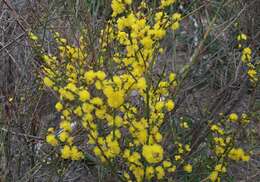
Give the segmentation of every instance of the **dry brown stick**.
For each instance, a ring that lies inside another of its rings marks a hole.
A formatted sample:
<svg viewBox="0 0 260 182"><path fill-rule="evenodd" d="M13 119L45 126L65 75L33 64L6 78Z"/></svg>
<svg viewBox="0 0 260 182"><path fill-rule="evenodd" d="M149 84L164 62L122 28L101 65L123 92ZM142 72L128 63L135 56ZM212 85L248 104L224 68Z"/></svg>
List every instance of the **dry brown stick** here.
<svg viewBox="0 0 260 182"><path fill-rule="evenodd" d="M2 47L1 46L0 52L1 54L1 50L2 51L14 43L19 39L25 35L25 31L24 33L22 33L18 36L12 41L8 43Z"/></svg>
<svg viewBox="0 0 260 182"><path fill-rule="evenodd" d="M6 49L5 50L6 52L10 58L14 63L17 67L20 72L22 72L20 67L19 66L17 62L10 52ZM0 46L4 47L2 43L0 41Z"/></svg>
<svg viewBox="0 0 260 182"><path fill-rule="evenodd" d="M22 133L19 133L12 131L9 130L4 128L0 128L1 131L8 132L12 134L13 135L22 136L28 138L36 139L37 140L42 140L40 141L45 140L43 138L36 136L26 134Z"/></svg>

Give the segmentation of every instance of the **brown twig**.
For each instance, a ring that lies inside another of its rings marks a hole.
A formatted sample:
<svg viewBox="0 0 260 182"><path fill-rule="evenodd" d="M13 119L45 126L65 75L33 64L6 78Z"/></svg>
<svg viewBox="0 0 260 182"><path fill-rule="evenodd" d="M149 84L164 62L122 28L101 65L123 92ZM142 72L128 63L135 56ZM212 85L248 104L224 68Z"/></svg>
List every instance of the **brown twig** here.
<svg viewBox="0 0 260 182"><path fill-rule="evenodd" d="M3 0L4 4L9 8L7 9L10 9L12 13L16 20L16 21L21 28L24 32L27 32L26 28L25 28L21 22L20 23L19 19L22 19L24 23L25 23L28 28L29 26L29 25L25 20L24 18L18 15L18 14L12 6L9 0Z"/></svg>
<svg viewBox="0 0 260 182"><path fill-rule="evenodd" d="M19 133L12 131L9 130L4 128L0 128L1 131L7 132L12 134L13 135L21 136L26 138L30 138L38 140L43 141L44 139L40 137L27 134L23 133Z"/></svg>

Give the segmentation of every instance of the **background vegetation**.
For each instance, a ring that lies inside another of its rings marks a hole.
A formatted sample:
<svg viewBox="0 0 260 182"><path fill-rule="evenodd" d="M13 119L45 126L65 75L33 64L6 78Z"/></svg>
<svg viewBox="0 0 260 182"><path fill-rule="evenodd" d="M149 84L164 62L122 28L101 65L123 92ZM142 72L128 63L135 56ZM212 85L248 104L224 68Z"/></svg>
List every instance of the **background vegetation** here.
<svg viewBox="0 0 260 182"><path fill-rule="evenodd" d="M117 181L104 167L92 164L87 161L77 162L70 162L59 159L51 161L52 150L45 142L45 138L48 127L58 125L58 115L54 108L57 100L51 91L44 89L38 90L41 85L39 77L39 64L41 59L32 48L27 35L30 30L40 35L42 47L49 51L53 49L51 41L51 31L59 31L72 42L77 42L76 38L80 33L81 27L87 27L91 39L98 33L104 22L111 14L110 1L102 0L39 0L0 0L0 7L0 144L0 181ZM259 73L260 47L260 16L259 12L260 2L256 0L232 0L226 1L182 0L179 4L179 11L188 16L182 21L182 29L178 32L176 44L173 45L170 37L162 43L167 47L165 54L161 58L178 73L183 73L182 82L176 96L174 114L179 121L183 118L193 125L194 129L191 134L193 141L200 141L204 136L205 130L202 126L204 121L216 119L220 113L227 115L233 112L248 112L252 116L249 130L244 132L240 141L245 148L253 148L250 161L243 165L233 165L228 172L230 181L260 181L260 175L260 127L259 123L260 117L260 97L259 86L254 86L244 77L238 74L243 67L239 61L239 52L237 48L236 37L238 33L242 32L248 35L248 45L252 48L254 59L258 64ZM159 62L158 69L162 67ZM179 181L185 181L184 177ZM159 2L154 0L155 5Z"/></svg>

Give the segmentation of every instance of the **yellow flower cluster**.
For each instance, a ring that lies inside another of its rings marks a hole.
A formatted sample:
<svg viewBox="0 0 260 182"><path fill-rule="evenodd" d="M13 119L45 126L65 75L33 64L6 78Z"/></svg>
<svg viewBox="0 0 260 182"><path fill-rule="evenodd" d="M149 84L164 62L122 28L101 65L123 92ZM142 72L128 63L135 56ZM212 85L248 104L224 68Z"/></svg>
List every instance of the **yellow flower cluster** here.
<svg viewBox="0 0 260 182"><path fill-rule="evenodd" d="M241 123L245 125L249 124L250 123L250 119L248 115L246 113L242 113L241 118Z"/></svg>
<svg viewBox="0 0 260 182"><path fill-rule="evenodd" d="M132 4L132 0L112 0L112 4L111 5L113 12L112 16L116 16L122 13L126 10L126 5L130 5Z"/></svg>
<svg viewBox="0 0 260 182"><path fill-rule="evenodd" d="M177 1L175 0L161 0L161 7L167 7L175 3Z"/></svg>
<svg viewBox="0 0 260 182"><path fill-rule="evenodd" d="M245 62L250 62L252 58L252 52L251 48L247 47L245 47L244 49L243 47L242 53L242 57L241 58L242 62L247 63Z"/></svg>
<svg viewBox="0 0 260 182"><path fill-rule="evenodd" d="M221 177L221 173L225 173L227 169L226 170L227 165L226 160L229 159L236 161L247 161L251 158L250 157L242 148L237 148L235 147L237 138L236 139L237 132L236 127L238 126L242 126L248 124L250 121L248 114L243 113L240 118L236 113L232 113L225 117L222 112L219 116L220 116L219 121L217 124L213 124L211 120L209 123L210 123L210 127L212 134L212 150L216 156L217 160L222 162L217 164L214 169L210 174L208 178L211 182L220 181Z"/></svg>
<svg viewBox="0 0 260 182"><path fill-rule="evenodd" d="M255 85L258 80L257 71L256 72L256 67L253 63L252 56L252 49L250 47L246 46L244 47L242 44L243 42L247 40L247 36L244 34L242 33L237 36L237 39L239 43L239 48L242 48L242 52L241 59L243 63L243 64L247 66L247 74L250 81Z"/></svg>
<svg viewBox="0 0 260 182"><path fill-rule="evenodd" d="M226 167L222 164L217 164L214 169L210 174L209 177L210 181L214 182L219 181L220 181L220 177L218 176L222 173L225 173L226 171Z"/></svg>
<svg viewBox="0 0 260 182"><path fill-rule="evenodd" d="M84 157L83 153L81 151L80 152L76 146L73 146L71 147L67 145L65 145L61 150L61 157L65 159L78 160L83 159Z"/></svg>
<svg viewBox="0 0 260 182"><path fill-rule="evenodd" d="M144 145L142 150L142 154L144 158L145 158L147 162L152 163L157 163L162 161L163 159L163 149L160 145L156 144L152 145Z"/></svg>
<svg viewBox="0 0 260 182"><path fill-rule="evenodd" d="M169 173L173 173L177 167L171 162L170 157L162 144L163 135L160 130L168 113L174 110L175 106L170 90L177 86L176 75L172 72L167 73L168 76L161 75L161 79L154 79L153 74L156 57L162 50L160 42L166 35L168 29L176 30L180 27L181 13L168 14L162 9L176 2L174 0L160 1L163 8L151 15L147 14L150 7L145 2L141 3L137 13L131 8L132 0L113 0L111 6L113 11L112 18L101 31L99 43L101 48L100 55L94 63L89 60L90 56L85 50L88 45L81 36L78 46L70 45L66 39L61 37L58 32L54 32L54 38L58 46L58 54L54 55L43 53L42 58L43 64L42 69L45 75L43 82L46 86L54 90L60 97L54 108L61 114L60 127L61 132L57 134L49 133L46 138L47 142L52 145L61 147L60 151L62 159L81 160L84 155L74 143L73 125L77 122L77 127L82 126L86 132L87 142L91 147L94 154L104 163L109 164L119 157L125 162L125 178L140 181L146 179L162 179ZM184 154L184 150L179 143L178 156ZM189 173L192 169L191 164L183 169ZM115 50L111 50L111 45L117 45ZM189 145L185 145L185 151L190 150ZM177 159L175 164L182 161ZM112 55L108 58L104 55ZM121 139L125 139L123 144Z"/></svg>
<svg viewBox="0 0 260 182"><path fill-rule="evenodd" d="M246 154L242 148L233 148L229 151L228 156L229 158L236 161L241 161L239 160L244 161L249 161L250 157L250 156Z"/></svg>
<svg viewBox="0 0 260 182"><path fill-rule="evenodd" d="M187 164L183 167L184 171L185 171L189 173L193 172L192 171L192 165L191 164Z"/></svg>
<svg viewBox="0 0 260 182"><path fill-rule="evenodd" d="M182 166L185 173L192 173L194 166L192 159L187 162L187 157L192 150L189 141L181 142L182 134L173 132L174 140L170 144L174 145L174 152L170 151L165 141L166 135L162 130L166 123L170 121L170 114L175 108L173 92L178 84L175 73L170 70L160 74L155 68L159 55L163 52L162 41L170 31L175 31L179 29L182 15L177 12L171 12L169 7L174 4L176 0L160 0L160 7L152 9L146 1L139 2L137 9L132 6L132 0L112 0L111 7L113 12L111 18L101 30L96 43L97 50L89 51L90 44L84 35L80 36L77 46L69 44L69 40L65 39L57 32L52 33L58 49L55 54L47 54L42 51L42 70L44 74L43 81L44 85L55 92L59 98L54 107L60 115L59 132L55 133L53 128L49 129L46 138L47 143L58 148L60 153L60 157L67 160L80 160L85 158L85 151L81 150L81 143L86 144L101 164L116 166L121 170L126 181L153 181L164 180L170 175L176 172L176 166ZM225 152L229 150L228 154L229 159L246 161L249 157L244 151L230 146L234 140L220 123L214 124L210 123L210 130L213 136L214 152L218 157L225 157ZM213 181L218 179L219 174L226 171L226 167L218 164L208 178ZM249 123L248 115L242 115L240 119L237 114L233 113L228 116L230 121L235 122L239 120L243 123ZM187 121L182 120L175 127L185 132L191 129ZM251 58L251 50L246 48L242 51L246 61ZM237 38L241 41L247 39L244 34ZM39 40L31 33L31 40L36 41ZM248 75L255 75L251 71Z"/></svg>
<svg viewBox="0 0 260 182"><path fill-rule="evenodd" d="M246 41L247 40L247 36L243 33L239 34L237 37L237 41Z"/></svg>
<svg viewBox="0 0 260 182"><path fill-rule="evenodd" d="M250 119L248 115L245 113L241 113L243 114L239 117L236 113L232 113L228 116L228 120L232 122L237 122L235 123L246 125L250 123Z"/></svg>

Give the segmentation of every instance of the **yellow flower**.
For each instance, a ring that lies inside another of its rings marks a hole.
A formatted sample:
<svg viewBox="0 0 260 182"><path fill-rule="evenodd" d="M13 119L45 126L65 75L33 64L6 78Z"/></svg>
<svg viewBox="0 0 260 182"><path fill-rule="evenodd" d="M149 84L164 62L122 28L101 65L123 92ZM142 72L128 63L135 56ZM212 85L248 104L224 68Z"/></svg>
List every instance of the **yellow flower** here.
<svg viewBox="0 0 260 182"><path fill-rule="evenodd" d="M187 173L191 173L192 171L192 165L190 164L186 164L183 168L183 170L187 172Z"/></svg>
<svg viewBox="0 0 260 182"><path fill-rule="evenodd" d="M181 128L189 128L188 123L186 122L181 122L180 125Z"/></svg>
<svg viewBox="0 0 260 182"><path fill-rule="evenodd" d="M74 137L68 137L67 139L67 143L70 145L74 144L73 143Z"/></svg>
<svg viewBox="0 0 260 182"><path fill-rule="evenodd" d="M247 54L242 54L241 59L243 63L244 63L251 60L251 55Z"/></svg>
<svg viewBox="0 0 260 182"><path fill-rule="evenodd" d="M101 90L102 89L102 85L101 81L97 80L95 83L95 86L97 90Z"/></svg>
<svg viewBox="0 0 260 182"><path fill-rule="evenodd" d="M236 122L238 119L238 115L235 113L231 113L229 116L229 120L233 122Z"/></svg>
<svg viewBox="0 0 260 182"><path fill-rule="evenodd" d="M73 92L77 92L78 90L77 86L73 83L68 83L66 87L66 89L67 89Z"/></svg>
<svg viewBox="0 0 260 182"><path fill-rule="evenodd" d="M53 146L57 146L58 145L58 141L55 136L54 134L48 134L46 137L46 139L47 143L51 144Z"/></svg>
<svg viewBox="0 0 260 182"><path fill-rule="evenodd" d="M125 6L122 2L121 0L112 0L111 6L113 11L112 17L113 16L114 17L118 15L119 14L120 14L125 10Z"/></svg>
<svg viewBox="0 0 260 182"><path fill-rule="evenodd" d="M96 73L96 77L100 80L104 80L106 77L106 76L105 72L101 71L97 71Z"/></svg>
<svg viewBox="0 0 260 182"><path fill-rule="evenodd" d="M123 176L126 178L127 182L132 182L130 179L130 175L125 171L124 170L123 175Z"/></svg>
<svg viewBox="0 0 260 182"><path fill-rule="evenodd" d="M80 106L79 105L76 109L75 108L73 112L78 116L81 117L83 114L82 110Z"/></svg>
<svg viewBox="0 0 260 182"><path fill-rule="evenodd" d="M168 169L167 171L171 173L176 171L176 166L175 165L169 168Z"/></svg>
<svg viewBox="0 0 260 182"><path fill-rule="evenodd" d="M218 155L219 156L223 154L225 150L224 148L218 145L215 147L215 151L216 155Z"/></svg>
<svg viewBox="0 0 260 182"><path fill-rule="evenodd" d="M172 165L170 161L163 161L163 166L164 168L168 168Z"/></svg>
<svg viewBox="0 0 260 182"><path fill-rule="evenodd" d="M249 69L247 72L248 76L252 78L256 78L255 77L257 73L255 69Z"/></svg>
<svg viewBox="0 0 260 182"><path fill-rule="evenodd" d="M166 7L171 5L175 3L176 0L161 0L161 7Z"/></svg>
<svg viewBox="0 0 260 182"><path fill-rule="evenodd" d="M122 125L123 121L121 117L120 116L116 116L114 120L115 124L115 126L120 127Z"/></svg>
<svg viewBox="0 0 260 182"><path fill-rule="evenodd" d="M159 51L159 53L163 54L164 53L164 49L162 48L161 48L157 51Z"/></svg>
<svg viewBox="0 0 260 182"><path fill-rule="evenodd" d="M38 38L34 33L30 32L29 31L29 35L28 33L30 39L34 41L37 41L38 39Z"/></svg>
<svg viewBox="0 0 260 182"><path fill-rule="evenodd" d="M119 37L124 38L122 37L126 37L125 36L124 32L121 31L125 28L125 17L121 17L123 18L118 18L117 23L118 30L121 32L118 32L118 37L120 39Z"/></svg>
<svg viewBox="0 0 260 182"><path fill-rule="evenodd" d="M241 156L241 160L246 162L250 160L250 156L249 155L245 155L245 154Z"/></svg>
<svg viewBox="0 0 260 182"><path fill-rule="evenodd" d="M140 167L133 166L132 171L135 177L137 182L139 182L143 181L144 171L144 169Z"/></svg>
<svg viewBox="0 0 260 182"><path fill-rule="evenodd" d="M247 36L244 34L242 33L238 35L237 38L238 41L247 40Z"/></svg>
<svg viewBox="0 0 260 182"><path fill-rule="evenodd" d="M190 145L186 144L185 146L185 150L188 152L192 151L191 150Z"/></svg>
<svg viewBox="0 0 260 182"><path fill-rule="evenodd" d="M161 142L162 138L162 135L158 132L156 132L155 137L155 138L157 142Z"/></svg>
<svg viewBox="0 0 260 182"><path fill-rule="evenodd" d="M89 99L90 97L90 95L88 91L86 90L81 90L83 91L79 91L79 93L78 93L81 101L83 102Z"/></svg>
<svg viewBox="0 0 260 182"><path fill-rule="evenodd" d="M130 14L129 14L125 20L124 24L125 24L126 27L132 27L132 25L134 25L136 21L136 18L134 14L132 13Z"/></svg>
<svg viewBox="0 0 260 182"><path fill-rule="evenodd" d="M149 181L154 175L154 170L153 166L148 166L146 169L146 177Z"/></svg>
<svg viewBox="0 0 260 182"><path fill-rule="evenodd" d="M94 147L93 151L95 155L99 157L100 155L101 157L102 153L100 149L96 146L97 147Z"/></svg>
<svg viewBox="0 0 260 182"><path fill-rule="evenodd" d="M69 146L67 145L65 145L61 150L61 157L64 159L69 159L71 155L71 150Z"/></svg>
<svg viewBox="0 0 260 182"><path fill-rule="evenodd" d="M124 0L125 3L129 5L133 4L132 3L132 0Z"/></svg>
<svg viewBox="0 0 260 182"><path fill-rule="evenodd" d="M64 44L68 43L66 42L68 41L64 38L60 38L56 39L59 43Z"/></svg>
<svg viewBox="0 0 260 182"><path fill-rule="evenodd" d="M66 90L61 88L60 90L59 88L59 92L61 96L71 101L72 101L76 98L75 97L72 92Z"/></svg>
<svg viewBox="0 0 260 182"><path fill-rule="evenodd" d="M59 139L63 142L64 142L68 139L69 135L68 132L64 131L62 131L59 135Z"/></svg>
<svg viewBox="0 0 260 182"><path fill-rule="evenodd" d="M50 87L54 86L54 82L48 77L46 77L48 76L44 77L43 81L44 83L47 87Z"/></svg>
<svg viewBox="0 0 260 182"><path fill-rule="evenodd" d="M121 134L120 130L116 129L115 132L115 137L118 139L120 139L122 135Z"/></svg>
<svg viewBox="0 0 260 182"><path fill-rule="evenodd" d="M57 102L55 106L56 110L59 112L63 109L63 105L59 102Z"/></svg>
<svg viewBox="0 0 260 182"><path fill-rule="evenodd" d="M175 13L172 15L172 19L175 21L180 21L181 19L181 14L179 13Z"/></svg>
<svg viewBox="0 0 260 182"><path fill-rule="evenodd" d="M214 137L214 139L215 143L221 146L225 147L226 144L225 143L223 138L219 137Z"/></svg>
<svg viewBox="0 0 260 182"><path fill-rule="evenodd" d="M146 81L144 77L141 77L138 81L136 87L141 90L142 90L142 91L146 89L147 87Z"/></svg>
<svg viewBox="0 0 260 182"><path fill-rule="evenodd" d="M250 47L247 47L243 49L242 53L246 55L251 55L252 53L252 51Z"/></svg>
<svg viewBox="0 0 260 182"><path fill-rule="evenodd" d="M109 106L113 108L117 108L123 104L124 100L124 93L121 89L120 91L113 91L106 95L108 99L107 101Z"/></svg>
<svg viewBox="0 0 260 182"><path fill-rule="evenodd" d="M155 108L157 111L161 111L164 105L164 102L162 101L160 101L156 103Z"/></svg>
<svg viewBox="0 0 260 182"><path fill-rule="evenodd" d="M177 21L173 23L171 27L173 31L174 29L174 31L180 28L180 23Z"/></svg>
<svg viewBox="0 0 260 182"><path fill-rule="evenodd" d="M140 41L144 47L145 48L147 49L152 48L153 44L153 40L149 37L147 36L145 37Z"/></svg>
<svg viewBox="0 0 260 182"><path fill-rule="evenodd" d="M52 127L50 128L48 128L48 132L51 133L55 132L54 131L54 128Z"/></svg>
<svg viewBox="0 0 260 182"><path fill-rule="evenodd" d="M162 12L157 12L155 15L155 19L157 22L160 21L164 13Z"/></svg>
<svg viewBox="0 0 260 182"><path fill-rule="evenodd" d="M66 109L62 111L62 115L65 117L69 117L70 115L70 111L69 111Z"/></svg>
<svg viewBox="0 0 260 182"><path fill-rule="evenodd" d="M168 111L172 111L174 108L174 102L172 100L168 100L165 104L166 107Z"/></svg>
<svg viewBox="0 0 260 182"><path fill-rule="evenodd" d="M137 134L137 139L141 144L145 144L147 141L147 133L146 129L144 129L140 130Z"/></svg>
<svg viewBox="0 0 260 182"><path fill-rule="evenodd" d="M226 167L221 164L217 164L215 167L215 171L225 173L226 171Z"/></svg>
<svg viewBox="0 0 260 182"><path fill-rule="evenodd" d="M79 149L75 146L74 145L71 149L70 156L71 154L71 159L74 160L79 160L83 158L84 157L82 152L78 150Z"/></svg>
<svg viewBox="0 0 260 182"><path fill-rule="evenodd" d="M94 109L94 106L92 104L84 103L83 102L82 108L83 112L87 113L91 113Z"/></svg>
<svg viewBox="0 0 260 182"><path fill-rule="evenodd" d="M106 118L105 117L106 110L104 109L96 109L95 114L97 117L97 118L102 119Z"/></svg>
<svg viewBox="0 0 260 182"><path fill-rule="evenodd" d="M236 161L243 160L244 158L249 160L249 157L245 157L247 158L244 157L248 155L245 155L244 150L241 148L233 148L229 151L228 156L229 158Z"/></svg>
<svg viewBox="0 0 260 182"><path fill-rule="evenodd" d="M109 148L109 152L110 150L111 156L109 157L113 157L119 154L120 152L120 148L119 144L117 140L112 140L110 141L111 140L107 141L107 145Z"/></svg>
<svg viewBox="0 0 260 182"><path fill-rule="evenodd" d="M242 124L246 124L250 123L250 119L246 113L243 113L241 116L241 122Z"/></svg>
<svg viewBox="0 0 260 182"><path fill-rule="evenodd" d="M122 81L120 77L118 76L113 76L113 82L119 87L121 87L122 83Z"/></svg>
<svg viewBox="0 0 260 182"><path fill-rule="evenodd" d="M162 166L157 166L155 169L157 177L159 180L163 178L165 175L165 174L164 170Z"/></svg>
<svg viewBox="0 0 260 182"><path fill-rule="evenodd" d="M215 182L218 178L218 172L216 171L214 171L210 173L209 178L212 182Z"/></svg>
<svg viewBox="0 0 260 182"><path fill-rule="evenodd" d="M169 78L169 79L171 82L175 80L176 78L176 77L175 73L170 73Z"/></svg>
<svg viewBox="0 0 260 182"><path fill-rule="evenodd" d="M123 154L123 158L129 158L130 154L130 150L129 149L125 149Z"/></svg>
<svg viewBox="0 0 260 182"><path fill-rule="evenodd" d="M174 157L176 161L180 160L181 158L181 156L179 155L175 155Z"/></svg>
<svg viewBox="0 0 260 182"><path fill-rule="evenodd" d="M210 129L214 132L216 132L221 135L225 134L224 133L224 130L222 129L217 125L213 124Z"/></svg>
<svg viewBox="0 0 260 182"><path fill-rule="evenodd" d="M87 71L84 75L84 79L85 78L87 84L92 84L93 83L96 76L95 72L93 70L89 70L91 71Z"/></svg>
<svg viewBox="0 0 260 182"><path fill-rule="evenodd" d="M92 99L91 102L93 104L99 106L103 105L103 102L101 98L97 97L96 97Z"/></svg>
<svg viewBox="0 0 260 182"><path fill-rule="evenodd" d="M63 128L64 130L69 132L72 131L71 123L69 121L63 120L60 124L60 128Z"/></svg>
<svg viewBox="0 0 260 182"><path fill-rule="evenodd" d="M142 154L144 158L145 158L147 162L152 163L157 163L161 161L162 161L163 157L163 148L161 146L157 144L152 144L154 145L144 145L143 147Z"/></svg>
<svg viewBox="0 0 260 182"><path fill-rule="evenodd" d="M156 39L159 40L163 38L165 36L166 32L165 30L161 29L156 29L158 30L154 30L154 32L153 32Z"/></svg>

